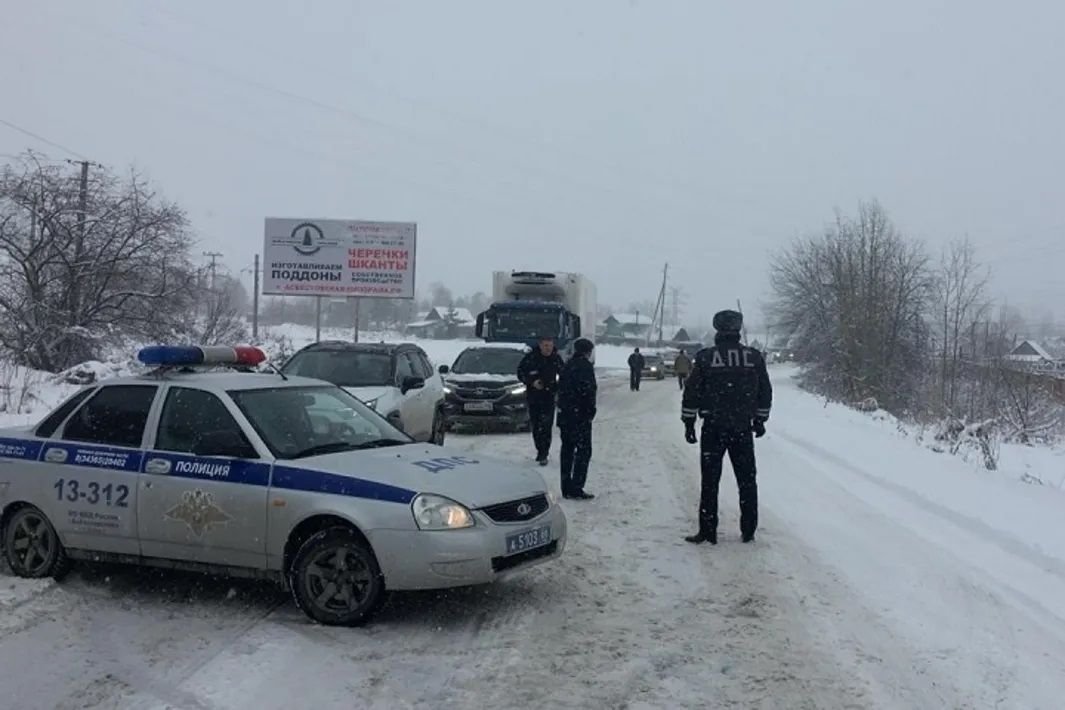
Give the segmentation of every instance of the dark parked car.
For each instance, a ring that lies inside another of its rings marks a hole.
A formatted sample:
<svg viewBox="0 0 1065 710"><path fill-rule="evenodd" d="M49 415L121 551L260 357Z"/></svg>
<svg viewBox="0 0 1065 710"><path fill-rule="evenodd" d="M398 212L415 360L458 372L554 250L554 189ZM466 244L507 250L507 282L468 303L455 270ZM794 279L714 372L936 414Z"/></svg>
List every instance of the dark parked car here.
<svg viewBox="0 0 1065 710"><path fill-rule="evenodd" d="M440 370L444 377L445 409L448 427L473 427L477 428L502 427L518 431L529 429L529 419L525 395L527 387L517 379L517 367L528 348L520 344L486 344L469 347L459 354L451 368L442 365Z"/></svg>

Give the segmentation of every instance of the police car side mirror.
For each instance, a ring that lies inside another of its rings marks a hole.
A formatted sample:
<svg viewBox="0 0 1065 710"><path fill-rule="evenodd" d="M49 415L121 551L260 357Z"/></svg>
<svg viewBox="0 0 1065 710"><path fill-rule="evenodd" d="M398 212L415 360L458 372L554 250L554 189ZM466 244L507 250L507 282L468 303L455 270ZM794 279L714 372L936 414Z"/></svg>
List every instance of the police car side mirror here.
<svg viewBox="0 0 1065 710"><path fill-rule="evenodd" d="M401 393L405 395L408 392L412 390L424 388L425 386L425 380L422 378L413 376L409 376L404 378L401 384Z"/></svg>
<svg viewBox="0 0 1065 710"><path fill-rule="evenodd" d="M445 365L440 365L438 369L439 374L444 375L448 374L450 371L450 369L448 365L444 364Z"/></svg>
<svg viewBox="0 0 1065 710"><path fill-rule="evenodd" d="M236 431L219 431L207 432L199 437L193 447L193 453L198 456L213 456L249 459L258 458L257 454L248 442Z"/></svg>

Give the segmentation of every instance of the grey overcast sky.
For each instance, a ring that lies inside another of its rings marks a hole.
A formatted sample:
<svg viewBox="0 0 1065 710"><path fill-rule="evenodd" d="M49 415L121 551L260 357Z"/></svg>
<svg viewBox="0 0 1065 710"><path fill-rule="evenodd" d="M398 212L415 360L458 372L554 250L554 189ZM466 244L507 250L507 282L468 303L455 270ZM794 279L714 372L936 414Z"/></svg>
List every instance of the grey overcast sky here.
<svg viewBox="0 0 1065 710"><path fill-rule="evenodd" d="M0 117L112 167L136 164L187 209L206 247L219 250L234 270L249 266L261 244L264 215L409 220L419 222L419 288L441 279L459 293L490 289L490 270L528 267L586 272L599 286L600 301L620 306L655 298L663 262L687 294L689 320L696 321L741 299L753 309L765 296L767 255L799 234L820 230L837 207L852 213L859 199L878 198L903 230L936 246L967 234L994 268L996 293L1035 317L1065 313L1065 41L1065 3L995 0L766 0L759 2L692 0L399 1L161 0L4 0L0 15ZM0 154L35 147L57 158L67 157L0 124Z"/></svg>

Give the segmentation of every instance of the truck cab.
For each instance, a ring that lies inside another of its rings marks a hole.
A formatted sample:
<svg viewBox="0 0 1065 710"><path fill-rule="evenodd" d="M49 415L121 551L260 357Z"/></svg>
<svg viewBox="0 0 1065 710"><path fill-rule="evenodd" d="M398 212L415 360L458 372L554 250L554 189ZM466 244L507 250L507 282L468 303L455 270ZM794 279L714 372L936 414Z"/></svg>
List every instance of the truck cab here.
<svg viewBox="0 0 1065 710"><path fill-rule="evenodd" d="M594 331L587 335L582 332L583 316L587 315L587 322L594 324L595 312L594 288L588 280L579 274L571 274L540 272L495 272L493 288L493 303L477 317L476 334L487 342L511 342L534 346L540 337L550 336L555 339L558 350L567 358L572 352L573 343L579 338L584 337L594 340Z"/></svg>

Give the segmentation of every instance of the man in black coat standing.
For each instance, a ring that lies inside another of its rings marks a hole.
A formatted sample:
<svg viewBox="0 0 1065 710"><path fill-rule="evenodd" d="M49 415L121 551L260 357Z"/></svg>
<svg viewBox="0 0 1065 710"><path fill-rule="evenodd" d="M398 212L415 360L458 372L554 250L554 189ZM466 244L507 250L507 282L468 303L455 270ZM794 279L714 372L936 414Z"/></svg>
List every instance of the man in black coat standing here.
<svg viewBox="0 0 1065 710"><path fill-rule="evenodd" d="M561 492L566 499L591 500L595 496L584 489L592 452L592 424L597 412L597 384L593 365L589 359L594 347L593 342L582 338L574 343L574 355L565 366L560 380L558 402L558 421L561 437Z"/></svg>
<svg viewBox="0 0 1065 710"><path fill-rule="evenodd" d="M551 444L559 376L562 371L564 363L555 346L554 338L541 336L537 347L526 354L520 362L517 371L518 379L528 387L526 396L531 428L536 451L537 461L542 467L547 465Z"/></svg>
<svg viewBox="0 0 1065 710"><path fill-rule="evenodd" d="M629 357L627 362L630 369L630 387L631 391L639 391L642 376L642 372L645 366L645 359L637 346Z"/></svg>
<svg viewBox="0 0 1065 710"><path fill-rule="evenodd" d="M701 449L701 475L702 479L698 534L684 538L694 544L717 542L718 494L724 454L728 453L738 485L741 514L740 528L743 542L752 542L758 525L758 505L754 437L764 436L772 402L772 390L764 358L759 351L741 344L742 314L735 311L721 311L714 316L715 345L698 353L683 395L682 412L686 441L697 444L695 425L697 415L703 418Z"/></svg>

